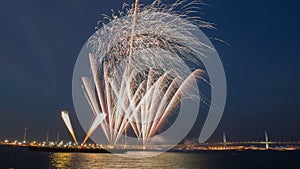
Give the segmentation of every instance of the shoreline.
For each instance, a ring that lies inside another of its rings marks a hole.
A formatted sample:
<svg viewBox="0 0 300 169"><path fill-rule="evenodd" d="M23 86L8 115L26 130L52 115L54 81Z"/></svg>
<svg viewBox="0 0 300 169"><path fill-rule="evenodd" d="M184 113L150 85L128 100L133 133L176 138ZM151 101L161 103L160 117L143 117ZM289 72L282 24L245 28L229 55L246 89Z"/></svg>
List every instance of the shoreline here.
<svg viewBox="0 0 300 169"><path fill-rule="evenodd" d="M161 149L154 149L132 148L106 148L94 147L72 146L67 147L49 146L42 146L22 145L21 145L0 144L0 149L1 147L20 148L24 148L34 152L40 152L63 153L99 153L103 154L108 153L113 153L122 154L130 152L158 152L181 153L194 153L217 152L300 152L300 149L296 147L290 147L280 148L278 147L274 148L272 147L268 149L264 148L256 147L231 147L223 148L225 147L220 147L217 149L210 149L206 147L195 147L183 148L175 147L171 149L167 150Z"/></svg>

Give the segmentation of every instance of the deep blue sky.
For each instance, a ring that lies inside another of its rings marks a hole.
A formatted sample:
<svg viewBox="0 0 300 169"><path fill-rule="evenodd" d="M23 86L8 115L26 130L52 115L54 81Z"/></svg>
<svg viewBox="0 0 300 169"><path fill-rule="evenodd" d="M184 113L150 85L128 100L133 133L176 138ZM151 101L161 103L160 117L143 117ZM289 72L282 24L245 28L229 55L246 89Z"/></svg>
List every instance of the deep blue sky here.
<svg viewBox="0 0 300 169"><path fill-rule="evenodd" d="M271 139L295 139L300 140L300 92L299 88L300 82L299 52L300 38L299 8L300 2L293 0L254 0L250 1L232 0L204 0L210 6L204 6L199 13L205 20L216 24L217 30L204 30L209 37L225 40L229 45L213 40L223 62L227 77L228 89L228 97L224 115L219 127L213 136L211 140L219 140L223 131L227 131L228 139L241 140L263 139L263 130L268 130ZM57 131L63 132L63 138L70 138L59 116L60 109L69 109L76 129L82 135L81 129L77 121L73 106L71 89L73 68L79 51L90 35L95 31L94 27L103 13L110 14L110 9L119 10L123 2L132 3L134 0L115 0L111 2L99 0L86 1L82 0L48 1L30 0L26 1L2 0L0 6L0 138L21 139L24 126L29 127L29 139L44 139L48 130L53 140ZM142 3L149 3L151 0L141 0Z"/></svg>

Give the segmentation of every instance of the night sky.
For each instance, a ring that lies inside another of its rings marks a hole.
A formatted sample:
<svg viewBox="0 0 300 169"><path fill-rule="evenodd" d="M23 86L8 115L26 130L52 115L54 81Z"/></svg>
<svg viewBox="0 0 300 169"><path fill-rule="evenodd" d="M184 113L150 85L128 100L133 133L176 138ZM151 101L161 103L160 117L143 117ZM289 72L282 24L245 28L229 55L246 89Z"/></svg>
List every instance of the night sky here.
<svg viewBox="0 0 300 169"><path fill-rule="evenodd" d="M263 139L265 129L269 132L270 140L300 140L300 92L299 88L300 82L299 52L300 38L299 2L295 0L254 0L250 1L232 0L205 0L207 6L203 6L199 14L204 20L215 24L216 30L203 30L211 39L223 39L226 43L216 40L212 40L222 60L226 75L228 88L227 101L223 119L210 141L221 140L222 132L226 132L229 140L252 140ZM22 139L25 126L29 128L28 136L30 140L45 140L47 131L49 131L51 140L55 138L57 131L62 132L62 139L71 139L60 117L60 110L65 109L69 110L74 127L80 141L83 136L83 132L76 118L72 101L72 78L73 68L81 48L87 40L94 32L97 21L101 18L101 14L111 14L111 9L120 10L123 2L132 4L133 0L122 1L118 0L111 1L93 0L88 1L80 0L53 0L49 1L29 0L25 1L7 0L1 0L0 5L0 139ZM139 0L146 5L151 0Z"/></svg>

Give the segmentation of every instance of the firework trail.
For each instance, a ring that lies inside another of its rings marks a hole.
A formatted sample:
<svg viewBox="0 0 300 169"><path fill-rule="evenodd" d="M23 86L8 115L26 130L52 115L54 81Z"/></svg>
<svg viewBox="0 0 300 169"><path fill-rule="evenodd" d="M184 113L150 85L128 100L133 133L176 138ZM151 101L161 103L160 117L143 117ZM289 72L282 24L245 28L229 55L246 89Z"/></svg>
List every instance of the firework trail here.
<svg viewBox="0 0 300 169"><path fill-rule="evenodd" d="M95 119L94 119L92 124L88 132L87 133L87 134L83 142L82 141L83 146L85 143L91 135L101 123L105 117L107 115L105 114L101 113L103 114L99 114L95 115Z"/></svg>
<svg viewBox="0 0 300 169"><path fill-rule="evenodd" d="M135 3L133 17L132 30L130 40L130 47L129 51L130 49L129 56L128 67L130 70L131 60L132 55L134 40L134 36L136 24L136 20L138 9L139 4L139 0L136 0Z"/></svg>
<svg viewBox="0 0 300 169"><path fill-rule="evenodd" d="M71 122L69 115L67 111L61 111L61 118L62 118L70 133L75 143L78 144L73 128Z"/></svg>

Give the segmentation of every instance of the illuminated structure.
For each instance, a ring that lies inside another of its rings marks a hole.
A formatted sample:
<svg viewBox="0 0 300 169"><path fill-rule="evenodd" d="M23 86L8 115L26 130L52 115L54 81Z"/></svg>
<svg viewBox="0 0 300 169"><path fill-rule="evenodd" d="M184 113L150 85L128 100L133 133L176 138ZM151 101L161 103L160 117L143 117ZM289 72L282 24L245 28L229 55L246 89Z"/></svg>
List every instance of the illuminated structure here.
<svg viewBox="0 0 300 169"><path fill-rule="evenodd" d="M75 143L78 144L73 128L71 123L69 115L67 111L61 111L61 116L63 120L71 135Z"/></svg>
<svg viewBox="0 0 300 169"><path fill-rule="evenodd" d="M265 133L265 145L266 143L265 148L268 149L269 149L269 140L268 135L266 130Z"/></svg>
<svg viewBox="0 0 300 169"><path fill-rule="evenodd" d="M223 133L223 145L225 150L227 146L227 140L226 135L227 134Z"/></svg>
<svg viewBox="0 0 300 169"><path fill-rule="evenodd" d="M25 126L24 130L23 143L26 143L27 132L28 128L26 127Z"/></svg>

